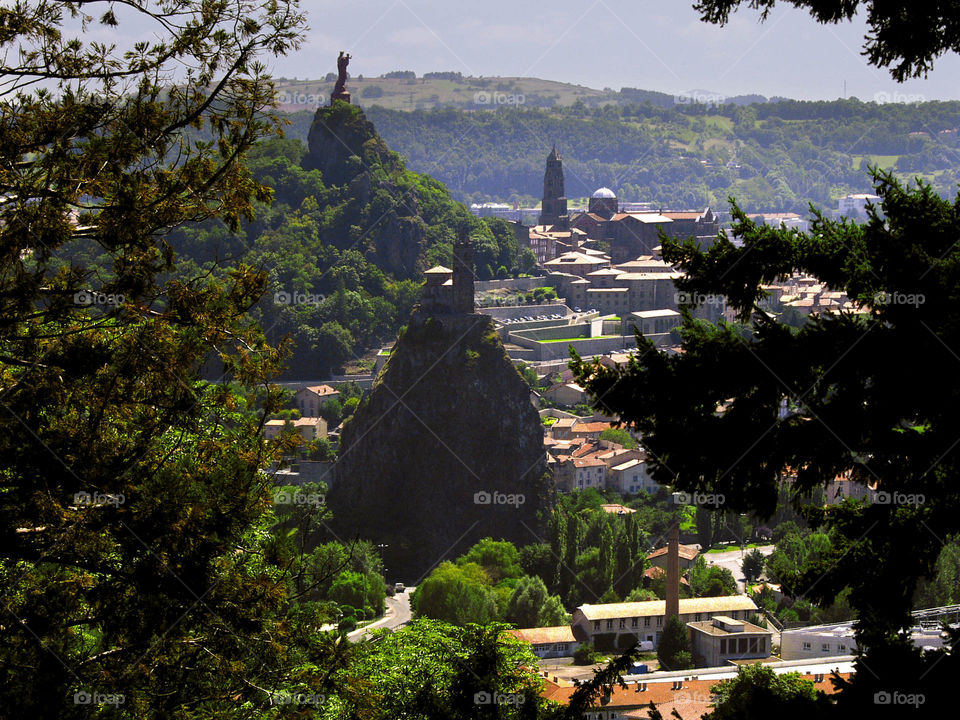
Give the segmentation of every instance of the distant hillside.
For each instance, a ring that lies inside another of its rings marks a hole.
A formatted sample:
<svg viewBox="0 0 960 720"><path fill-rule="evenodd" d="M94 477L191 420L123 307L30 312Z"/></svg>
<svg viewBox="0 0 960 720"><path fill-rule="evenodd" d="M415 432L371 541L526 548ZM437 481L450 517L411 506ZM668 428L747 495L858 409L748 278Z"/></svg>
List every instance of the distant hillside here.
<svg viewBox="0 0 960 720"><path fill-rule="evenodd" d="M445 107L407 112L376 105L365 110L391 148L407 157L410 168L443 181L454 198L466 202L496 200L532 204L539 201L545 157L555 142L563 151L567 197L582 198L600 186L612 187L623 201L647 201L674 208L727 207L727 198L734 195L747 211L806 211L810 203L829 210L844 193L870 191L869 164L890 169L908 181L920 176L944 196L955 195L959 178L957 158L960 102L867 104L854 99L828 102L779 101L750 104L712 104L705 91L694 91L690 103L673 104L673 97L653 93L636 97L643 103L589 107L585 104L551 108L499 105L494 109ZM291 136L305 139L312 113L289 114ZM670 106L654 103L669 97Z"/></svg>
<svg viewBox="0 0 960 720"><path fill-rule="evenodd" d="M628 89L626 97L612 90L600 90L572 84L535 78L503 77L464 77L451 73L428 73L426 77L351 77L347 83L354 103L365 107L375 104L386 108L400 110L430 109L443 106L481 109L519 104L537 107L567 106L579 101L589 106L648 101L665 107L674 105L674 96L661 93ZM327 80L277 80L277 90L282 109L289 112L315 107L317 98L329 98L335 79L330 75Z"/></svg>
<svg viewBox="0 0 960 720"><path fill-rule="evenodd" d="M569 106L579 102L589 107L630 104L647 102L659 107L690 104L745 104L769 101L761 95L728 97L708 90L689 90L676 95L633 88L622 88L618 91L606 88L602 90L574 84L528 77L473 77L454 72L427 73L419 78L401 71L378 77L355 76L347 80L353 102L364 107L375 105L394 110L432 109L438 107L457 107L465 109L483 109L518 106L547 108ZM334 85L335 77L332 73L324 79L306 80L277 79L276 84L282 111L289 112L315 108L319 99L326 103Z"/></svg>

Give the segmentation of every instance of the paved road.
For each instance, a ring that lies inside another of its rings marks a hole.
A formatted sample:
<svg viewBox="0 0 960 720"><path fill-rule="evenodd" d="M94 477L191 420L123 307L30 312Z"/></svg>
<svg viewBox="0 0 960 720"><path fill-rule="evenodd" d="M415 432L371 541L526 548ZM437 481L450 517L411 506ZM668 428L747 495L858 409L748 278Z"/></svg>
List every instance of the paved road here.
<svg viewBox="0 0 960 720"><path fill-rule="evenodd" d="M370 630L382 628L396 629L409 623L411 619L410 594L416 588L408 587L401 593L397 593L392 597L386 597L385 602L386 609L383 617L372 623L348 634L348 639L354 642L367 638Z"/></svg>
<svg viewBox="0 0 960 720"><path fill-rule="evenodd" d="M739 592L745 592L745 580L742 569L742 563L743 557L750 549L743 551L738 549L720 553L708 553L704 555L706 562L711 565L717 565L729 569L733 575L737 582ZM757 547L764 556L769 556L776 547L773 545Z"/></svg>

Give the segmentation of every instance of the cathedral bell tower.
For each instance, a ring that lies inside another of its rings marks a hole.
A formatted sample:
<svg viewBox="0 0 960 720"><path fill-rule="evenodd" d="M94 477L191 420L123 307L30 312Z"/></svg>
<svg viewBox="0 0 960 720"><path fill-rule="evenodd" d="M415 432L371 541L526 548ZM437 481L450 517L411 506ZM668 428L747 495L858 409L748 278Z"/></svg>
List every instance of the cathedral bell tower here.
<svg viewBox="0 0 960 720"><path fill-rule="evenodd" d="M538 221L538 225L558 226L564 230L569 226L569 219L564 187L564 178L562 166L562 157L554 145L547 159L544 177L544 185L541 212Z"/></svg>

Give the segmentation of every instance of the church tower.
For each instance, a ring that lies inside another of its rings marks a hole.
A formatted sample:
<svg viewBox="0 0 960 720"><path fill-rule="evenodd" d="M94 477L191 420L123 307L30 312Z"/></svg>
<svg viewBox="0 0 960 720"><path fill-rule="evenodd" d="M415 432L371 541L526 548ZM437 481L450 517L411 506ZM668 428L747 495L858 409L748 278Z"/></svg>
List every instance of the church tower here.
<svg viewBox="0 0 960 720"><path fill-rule="evenodd" d="M544 177L544 188L540 215L538 221L538 225L558 226L565 230L569 224L569 219L564 187L564 178L562 166L562 157L554 146L547 159Z"/></svg>
<svg viewBox="0 0 960 720"><path fill-rule="evenodd" d="M459 233L453 247L453 275L452 279L453 289L452 312L459 314L472 314L474 310L474 272L472 244L467 230L463 229Z"/></svg>

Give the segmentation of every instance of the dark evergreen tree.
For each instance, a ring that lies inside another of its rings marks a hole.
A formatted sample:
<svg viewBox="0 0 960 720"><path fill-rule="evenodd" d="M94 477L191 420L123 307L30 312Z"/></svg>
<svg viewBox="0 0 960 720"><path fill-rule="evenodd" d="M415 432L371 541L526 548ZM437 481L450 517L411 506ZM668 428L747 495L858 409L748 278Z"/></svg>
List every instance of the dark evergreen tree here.
<svg viewBox="0 0 960 720"><path fill-rule="evenodd" d="M689 630L677 616L671 616L666 622L657 647L657 656L660 668L664 670L681 670L694 667L690 644Z"/></svg>

